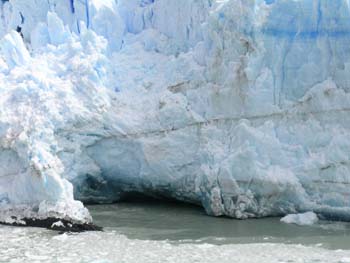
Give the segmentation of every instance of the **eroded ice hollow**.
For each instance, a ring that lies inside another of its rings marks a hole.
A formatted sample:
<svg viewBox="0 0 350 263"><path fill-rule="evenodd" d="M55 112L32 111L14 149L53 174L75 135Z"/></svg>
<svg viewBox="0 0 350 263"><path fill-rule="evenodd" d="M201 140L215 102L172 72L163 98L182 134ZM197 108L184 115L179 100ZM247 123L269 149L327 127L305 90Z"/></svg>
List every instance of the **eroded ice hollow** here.
<svg viewBox="0 0 350 263"><path fill-rule="evenodd" d="M322 218L350 220L350 116L349 111L350 13L348 0L224 0L104 0L12 0L1 2L0 54L0 221L21 223L27 218L59 218L80 223L91 222L91 217L80 201L99 203L116 202L138 192L157 198L167 198L202 205L210 215L238 218L277 216L299 212L314 211Z"/></svg>

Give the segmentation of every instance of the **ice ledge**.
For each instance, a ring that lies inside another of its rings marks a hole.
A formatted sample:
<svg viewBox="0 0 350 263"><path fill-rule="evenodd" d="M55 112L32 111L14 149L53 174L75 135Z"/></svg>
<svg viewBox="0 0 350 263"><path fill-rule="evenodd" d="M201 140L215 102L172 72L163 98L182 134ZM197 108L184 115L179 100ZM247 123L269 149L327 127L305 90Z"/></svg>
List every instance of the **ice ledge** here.
<svg viewBox="0 0 350 263"><path fill-rule="evenodd" d="M30 226L35 227L41 227L59 231L70 232L94 231L103 229L92 223L92 219L88 211L80 201L74 201L70 203L64 202L56 202L51 204L46 201L42 201L39 206L27 205L8 205L0 204L0 224L28 227Z"/></svg>
<svg viewBox="0 0 350 263"><path fill-rule="evenodd" d="M44 219L47 218L57 218L78 223L91 223L92 219L87 209L83 205L80 201L73 201L69 202L65 201L50 202L46 201L41 202L38 207L34 206L30 207L24 206L11 206L6 209L6 204L1 211L13 211L14 213L19 212L17 218L20 219L21 217L26 218Z"/></svg>

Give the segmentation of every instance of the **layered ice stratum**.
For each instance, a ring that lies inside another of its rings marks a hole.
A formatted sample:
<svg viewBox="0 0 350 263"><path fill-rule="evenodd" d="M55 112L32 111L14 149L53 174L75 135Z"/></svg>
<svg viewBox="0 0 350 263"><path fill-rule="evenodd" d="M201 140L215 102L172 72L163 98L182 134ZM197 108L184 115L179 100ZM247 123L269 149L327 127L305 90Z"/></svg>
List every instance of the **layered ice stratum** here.
<svg viewBox="0 0 350 263"><path fill-rule="evenodd" d="M26 218L59 218L77 222L91 222L91 217L80 201L103 203L114 202L138 193L156 197L164 197L202 205L210 215L240 218L273 216L312 211L322 218L350 220L350 6L347 0L77 0L1 0L0 8L0 222L21 223Z"/></svg>

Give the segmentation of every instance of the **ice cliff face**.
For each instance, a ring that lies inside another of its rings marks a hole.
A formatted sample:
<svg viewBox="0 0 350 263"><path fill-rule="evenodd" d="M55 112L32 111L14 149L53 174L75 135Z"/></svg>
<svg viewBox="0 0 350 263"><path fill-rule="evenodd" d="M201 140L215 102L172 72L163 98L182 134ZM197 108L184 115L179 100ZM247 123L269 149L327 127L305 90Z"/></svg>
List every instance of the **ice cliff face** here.
<svg viewBox="0 0 350 263"><path fill-rule="evenodd" d="M157 197L166 197L202 205L209 214L242 218L281 215L297 212L313 211L327 218L350 220L350 155L349 75L350 49L350 8L347 0L264 0L177 0L48 0L11 0L1 2L0 51L0 221L19 220L26 217L56 217L87 223L92 219L81 203L73 199L73 185L76 200L95 202L111 202L126 198L133 193L142 193Z"/></svg>

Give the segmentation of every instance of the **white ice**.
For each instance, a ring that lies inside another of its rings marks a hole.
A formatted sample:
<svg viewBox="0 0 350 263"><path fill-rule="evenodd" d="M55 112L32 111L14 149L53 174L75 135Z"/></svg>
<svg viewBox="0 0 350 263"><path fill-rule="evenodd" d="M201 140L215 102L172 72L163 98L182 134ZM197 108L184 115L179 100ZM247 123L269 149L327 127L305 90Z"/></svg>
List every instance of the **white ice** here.
<svg viewBox="0 0 350 263"><path fill-rule="evenodd" d="M105 263L122 262L134 263L145 262L171 262L184 263L197 261L207 263L221 262L225 263L238 262L256 263L293 262L309 262L350 263L350 252L346 250L329 250L322 247L286 244L261 243L253 244L236 244L218 245L198 243L142 240L131 239L112 231L97 233L92 232L75 235L64 234L60 235L23 228L8 228L0 227L1 238L0 243L0 255L2 260L6 262L50 262L58 260L65 262L78 262L82 260L89 262L101 262Z"/></svg>
<svg viewBox="0 0 350 263"><path fill-rule="evenodd" d="M209 214L241 218L283 215L311 211L331 219L350 220L350 161L349 68L350 12L347 0L286 1L204 0L133 0L107 1L9 0L1 3L0 52L0 221L14 218L52 216L83 221L92 220L80 201L111 202L126 198L128 193L144 193L157 197L162 196L202 205Z"/></svg>
<svg viewBox="0 0 350 263"><path fill-rule="evenodd" d="M308 225L312 225L318 222L318 217L315 213L311 212L305 212L307 213L294 214L290 214L282 218L281 221L282 222L289 224L296 224L302 226Z"/></svg>

